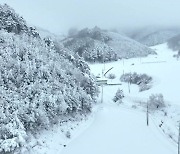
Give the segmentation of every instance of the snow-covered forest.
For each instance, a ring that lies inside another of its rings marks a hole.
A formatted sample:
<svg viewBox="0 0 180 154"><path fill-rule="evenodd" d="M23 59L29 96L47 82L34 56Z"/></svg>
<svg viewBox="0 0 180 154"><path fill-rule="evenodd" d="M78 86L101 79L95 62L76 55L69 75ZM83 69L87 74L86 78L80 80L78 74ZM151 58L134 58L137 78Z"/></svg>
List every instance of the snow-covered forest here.
<svg viewBox="0 0 180 154"><path fill-rule="evenodd" d="M150 54L155 54L155 51L137 42L119 34L120 33L111 32L104 30L99 29L101 28L95 27L91 29L86 28L80 31L76 34L68 37L67 39L63 40L64 47L69 48L67 49L73 50L73 52L77 53L87 61L90 62L101 62L106 61L104 62L112 61L116 61L119 59L123 58L144 57Z"/></svg>
<svg viewBox="0 0 180 154"><path fill-rule="evenodd" d="M0 77L1 99L0 112L1 116L0 125L0 152L14 152L19 148L25 145L29 137L29 135L48 128L57 123L71 119L75 119L79 116L85 116L91 112L92 105L96 102L96 97L98 93L98 89L90 72L89 67L84 61L84 60L77 55L69 55L67 50L63 48L56 48L53 42L41 39L38 34L38 32L31 31L33 28L28 27L24 19L14 12L15 11L7 5L0 5L1 30L0 31L0 62L1 70Z"/></svg>

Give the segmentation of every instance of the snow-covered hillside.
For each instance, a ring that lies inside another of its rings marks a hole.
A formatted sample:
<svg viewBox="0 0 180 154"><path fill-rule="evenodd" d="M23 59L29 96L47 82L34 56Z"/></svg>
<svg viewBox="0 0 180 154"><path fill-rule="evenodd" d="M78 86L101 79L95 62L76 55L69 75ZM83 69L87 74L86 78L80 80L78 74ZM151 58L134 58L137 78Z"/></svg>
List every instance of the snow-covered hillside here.
<svg viewBox="0 0 180 154"><path fill-rule="evenodd" d="M125 36L121 35L117 33L111 32L106 32L106 35L110 37L111 38L107 43L117 54L119 57L126 58L143 57L145 57L149 55L150 54L155 54L155 52L151 49L146 46L139 43Z"/></svg>
<svg viewBox="0 0 180 154"><path fill-rule="evenodd" d="M135 30L132 32L127 32L127 36L128 36L133 39L143 44L148 46L152 46L160 44L167 42L167 40L177 35L178 34L180 34L180 29L178 28L168 28L152 27L145 27L147 28L138 29L140 30Z"/></svg>
<svg viewBox="0 0 180 154"><path fill-rule="evenodd" d="M177 150L178 136L178 126L180 122L180 97L179 93L180 77L179 69L180 65L179 58L179 35L168 42L169 47L176 51L172 52L165 43L150 48L120 34L103 30L97 27L90 29L86 28L73 35L61 40L62 38L42 29L39 32L34 28L28 25L24 19L15 12L12 8L5 4L0 6L0 64L1 68L0 73L0 153L5 154L82 154L110 154L132 154L130 153L147 154L176 154ZM137 36L143 44L155 44L163 42L174 34L172 31L157 31L148 35L140 34ZM107 84L97 87L96 78L102 74L102 78ZM91 62L103 62L103 64L96 63L88 65L84 60ZM100 89L100 94L98 100L97 98ZM121 79L124 74L124 80ZM178 54L173 56L174 53Z"/></svg>
<svg viewBox="0 0 180 154"><path fill-rule="evenodd" d="M104 30L99 29L101 28L96 27L92 29L87 28L80 31L79 32L79 33L64 40L63 43L65 47L77 53L81 56L85 58L85 60L91 62L114 61L118 59L119 58L127 58L140 57L144 57L150 54L155 54L155 52L151 49L133 40L118 33L111 32Z"/></svg>
<svg viewBox="0 0 180 154"><path fill-rule="evenodd" d="M98 94L98 88L87 64L83 59L78 56L74 56L70 54L67 49L55 47L54 43L50 41L41 39L38 32L27 26L25 20L21 17L11 8L7 5L0 5L0 17L1 21L0 38L0 115L0 153L7 154L23 154L27 151L32 148L29 142L31 142L31 138L36 138L35 136L45 130L50 130L51 127L57 124L74 120L82 119L90 113L93 105L96 103L96 98Z"/></svg>

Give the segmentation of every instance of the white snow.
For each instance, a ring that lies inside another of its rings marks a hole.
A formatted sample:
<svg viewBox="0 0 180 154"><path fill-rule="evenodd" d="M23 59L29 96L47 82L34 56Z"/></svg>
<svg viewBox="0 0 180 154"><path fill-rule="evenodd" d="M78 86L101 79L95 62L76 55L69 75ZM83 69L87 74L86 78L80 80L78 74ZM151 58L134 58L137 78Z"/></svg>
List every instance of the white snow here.
<svg viewBox="0 0 180 154"><path fill-rule="evenodd" d="M76 139L71 142L63 151L62 154L122 154L133 154L131 153L140 154L175 154L175 148L161 132L153 123L148 128L146 125L146 118L145 113L130 110L112 105L105 105L100 112L97 113L96 118L92 125L83 133Z"/></svg>
<svg viewBox="0 0 180 154"><path fill-rule="evenodd" d="M44 133L43 137L40 137L40 140L45 140L46 148L44 143L39 150L39 153L48 154L124 154L177 154L178 120L180 120L180 96L177 89L180 87L180 71L179 73L180 62L172 57L174 53L169 49L168 49L166 44L151 47L159 54L143 58L126 59L115 62L106 63L104 72L113 66L113 69L108 73L112 73L116 75L116 79L108 80L112 83L119 83L121 74L130 72L145 73L153 77L152 89L140 93L137 85L130 85L130 94L129 92L127 83L122 83L122 85L109 85L103 86L103 104L97 105L89 119L78 126L74 123L71 127L76 128L71 131L72 135L72 139L66 139L62 134L62 129L58 128L51 133L47 132ZM157 111L150 114L149 126L146 125L146 110L144 106L149 96L156 93L162 93L166 102L166 108L162 111ZM123 104L115 104L112 100L118 88L123 89L125 96L123 100ZM94 64L90 65L91 71L96 75L101 74L104 64ZM163 123L162 127L158 127L162 119ZM164 112L167 112L167 116L164 116ZM68 126L65 126L64 130L67 130ZM101 99L101 93L99 98Z"/></svg>
<svg viewBox="0 0 180 154"><path fill-rule="evenodd" d="M180 74L179 70L180 66L180 61L178 61L174 58L173 57L174 52L173 52L169 49L168 49L166 44L156 46L151 48L155 49L158 54L158 55L149 56L145 58L138 58L126 59L119 61L111 63L106 64L105 69L107 70L112 67L114 68L108 73L112 73L116 75L118 77L113 81L115 82L119 82L119 80L120 76L124 73L134 72L141 73L145 73L153 77L153 88L148 91L143 92L139 93L137 89L131 88L133 90L130 95L136 97L146 98L148 97L150 93L162 93L167 101L169 101L173 104L175 104L180 105L180 96L177 91L180 85L178 82L180 78ZM91 69L92 71L95 75L101 72L105 65L101 64L94 64L96 65L91 65ZM123 86L121 86L126 93L128 89L126 87L127 84L123 84Z"/></svg>
<svg viewBox="0 0 180 154"><path fill-rule="evenodd" d="M146 101L152 93L162 93L166 101L171 104L179 105L180 96L178 93L178 86L180 75L178 69L180 65L180 62L173 58L173 52L167 48L167 44L163 44L152 48L159 54L143 58L126 59L119 61L106 64L105 69L114 68L108 73L114 73L117 77L114 81L110 80L115 83L119 82L119 78L124 73L129 72L146 73L153 77L153 88L147 91L139 92L138 87L134 85L131 86L131 90L129 94L127 83L122 83L122 85L114 86L104 86L103 90L104 94L103 102L101 110L97 114L95 120L89 128L77 138L70 143L63 151L62 154L70 154L74 153L83 154L110 154L108 153L117 154L121 153L124 154L161 154L159 153L168 154L175 154L177 151L177 144L168 137L167 133L172 132L176 134L175 137L177 137L177 128L175 123L168 117L164 118L160 113L155 113L150 116L150 124L148 128L146 125L146 115L144 111L145 109L136 110L131 108L134 104L138 106L137 102ZM118 88L123 89L125 94L124 105L115 105L112 100ZM104 68L104 64L95 64L90 66L92 71L96 75L102 72ZM162 118L164 121L162 128L158 126ZM176 112L180 113L179 110Z"/></svg>

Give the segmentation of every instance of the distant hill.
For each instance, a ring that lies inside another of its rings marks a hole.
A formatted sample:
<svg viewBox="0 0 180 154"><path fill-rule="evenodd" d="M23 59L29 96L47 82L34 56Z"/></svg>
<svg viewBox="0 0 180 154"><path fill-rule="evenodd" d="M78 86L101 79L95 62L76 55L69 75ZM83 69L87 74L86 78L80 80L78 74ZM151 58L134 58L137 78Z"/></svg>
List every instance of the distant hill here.
<svg viewBox="0 0 180 154"><path fill-rule="evenodd" d="M145 27L147 28L137 29L126 33L127 35L128 36L133 39L143 44L148 46L152 46L160 44L167 42L167 40L177 35L178 34L180 34L180 28L168 28L152 27Z"/></svg>
<svg viewBox="0 0 180 154"><path fill-rule="evenodd" d="M146 46L139 43L133 40L118 33L106 31L107 30L101 30L100 28L96 27L92 29L87 28L80 31L75 35L69 37L63 40L64 47L65 47L77 53L87 61L93 62L98 61L98 62L107 61L113 61L118 59L119 58L125 58L142 57L146 56L150 54L155 54L155 52L151 49Z"/></svg>
<svg viewBox="0 0 180 154"><path fill-rule="evenodd" d="M126 58L143 57L148 56L150 54L155 54L155 51L151 49L144 45L140 44L140 43L133 40L125 36L121 35L117 33L111 32L107 32L107 35L111 38L110 41L107 42L108 45L112 47L114 51L118 54L119 57Z"/></svg>

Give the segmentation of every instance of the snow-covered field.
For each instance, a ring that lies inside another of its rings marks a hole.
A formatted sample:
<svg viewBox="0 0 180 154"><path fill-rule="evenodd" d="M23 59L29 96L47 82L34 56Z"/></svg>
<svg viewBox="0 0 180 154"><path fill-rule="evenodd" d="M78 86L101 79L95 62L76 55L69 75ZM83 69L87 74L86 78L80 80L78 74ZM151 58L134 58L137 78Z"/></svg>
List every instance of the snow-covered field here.
<svg viewBox="0 0 180 154"><path fill-rule="evenodd" d="M43 136L40 139L41 146L38 146L34 149L39 151L39 153L50 154L113 154L162 154L177 154L178 122L180 119L180 97L178 89L180 85L180 71L179 73L180 62L172 57L174 53L169 49L168 49L166 44L151 47L159 54L143 58L126 59L105 64L96 64L90 65L91 70L94 75L101 74L103 69L107 70L112 67L114 68L108 73L113 73L116 75L116 79L107 81L110 83L120 83L119 79L122 74L130 72L145 73L153 77L152 89L140 93L137 85L130 85L130 94L129 92L127 83L122 83L122 85L109 85L103 86L103 104L99 103L94 110L90 118L79 125L74 123L71 127L52 129L52 133L45 132ZM155 94L157 93L162 93L164 97L166 105L166 108L160 111L151 112L150 117L149 126L146 125L146 109L143 107L151 94ZM123 89L125 96L122 104L115 104L112 100L118 88ZM62 135L62 130L66 130L73 127L73 132L71 129L71 140ZM162 120L163 122L162 127L158 127ZM164 114L166 112L166 117ZM101 93L100 98L101 100Z"/></svg>
<svg viewBox="0 0 180 154"><path fill-rule="evenodd" d="M112 67L114 68L108 73L112 73L116 75L116 80L112 82L115 82L120 83L119 79L123 72L124 70L124 73L134 72L141 73L145 73L153 77L153 88L147 91L139 93L139 91L135 88L131 88L131 92L130 95L131 97L144 98L146 99L151 93L162 93L167 101L171 102L171 104L173 104L180 105L180 96L178 92L180 75L179 69L180 65L180 61L177 61L173 56L175 53L168 49L166 44L155 46L151 48L155 49L158 54L158 55L149 56L145 58L140 58L126 59L119 61L111 63L105 64L105 70L107 70ZM96 75L101 73L104 68L104 64L94 64L96 65L91 65L91 68L92 72ZM127 91L129 90L126 87L123 83L123 86L121 86L126 94L129 95ZM116 91L115 87L114 89L113 87L114 91Z"/></svg>

